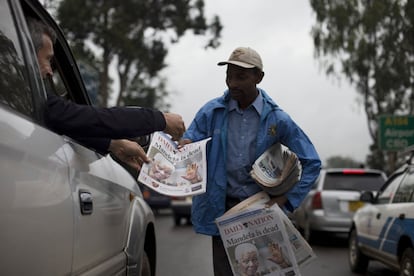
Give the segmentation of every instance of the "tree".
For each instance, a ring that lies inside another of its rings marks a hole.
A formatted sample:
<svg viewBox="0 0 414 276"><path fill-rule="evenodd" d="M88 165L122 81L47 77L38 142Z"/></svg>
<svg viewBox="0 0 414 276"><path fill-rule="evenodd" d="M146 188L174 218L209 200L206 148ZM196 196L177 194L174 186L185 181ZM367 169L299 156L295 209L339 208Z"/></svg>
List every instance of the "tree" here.
<svg viewBox="0 0 414 276"><path fill-rule="evenodd" d="M414 79L414 1L398 0L350 0L346 1L316 0L310 0L311 6L316 15L316 21L311 31L315 48L315 55L325 67L327 74L342 75L355 86L361 97L366 115L368 128L373 142L370 147L371 153L366 160L371 167L383 169L391 164L386 161L395 160L396 152L388 156L378 148L378 117L383 114L394 115L408 115L413 113L414 105L413 83Z"/></svg>
<svg viewBox="0 0 414 276"><path fill-rule="evenodd" d="M331 168L360 168L364 167L364 164L361 164L361 162L359 162L349 157L335 156L331 156L333 157L329 157L326 161L326 166L324 167Z"/></svg>
<svg viewBox="0 0 414 276"><path fill-rule="evenodd" d="M71 41L71 45L78 59L96 67L100 75L99 99L100 105L106 106L110 96L118 95L115 101L118 106L128 104L155 107L165 107L164 96L169 94L165 87L166 80L159 77L159 72L167 66L164 61L168 52L167 48L168 44L177 42L186 32L192 30L195 35L210 35L205 47L215 48L219 46L219 40L222 27L219 19L216 15L208 25L204 13L204 0L124 0L120 1L100 0L62 0L57 10L57 18L63 30ZM110 67L114 63L119 82L119 92L111 94L110 87L111 82Z"/></svg>

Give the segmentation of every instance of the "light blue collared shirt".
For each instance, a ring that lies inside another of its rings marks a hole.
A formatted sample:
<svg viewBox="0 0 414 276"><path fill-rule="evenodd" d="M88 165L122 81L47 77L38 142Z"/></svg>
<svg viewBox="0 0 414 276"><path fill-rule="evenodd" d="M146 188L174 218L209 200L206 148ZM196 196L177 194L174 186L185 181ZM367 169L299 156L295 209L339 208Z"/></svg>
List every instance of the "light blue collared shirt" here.
<svg viewBox="0 0 414 276"><path fill-rule="evenodd" d="M243 110L238 107L238 102L230 98L229 106L227 150L227 174L228 180L227 195L235 198L244 199L261 190L261 189L250 176L250 172L253 164L256 158L256 139L260 121L260 117L263 107L263 98L259 91L258 95L250 106Z"/></svg>

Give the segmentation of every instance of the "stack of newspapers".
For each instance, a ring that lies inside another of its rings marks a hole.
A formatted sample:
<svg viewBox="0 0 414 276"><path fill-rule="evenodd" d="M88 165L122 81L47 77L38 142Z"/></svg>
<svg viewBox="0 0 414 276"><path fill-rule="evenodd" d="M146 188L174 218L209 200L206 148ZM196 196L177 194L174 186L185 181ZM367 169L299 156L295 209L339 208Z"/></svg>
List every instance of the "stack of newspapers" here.
<svg viewBox="0 0 414 276"><path fill-rule="evenodd" d="M281 195L285 193L297 183L300 179L302 171L302 167L298 158L295 153L279 143L276 143L264 152L255 162L252 167L250 174L255 181L261 186L264 191L273 196Z"/></svg>
<svg viewBox="0 0 414 276"><path fill-rule="evenodd" d="M301 268L313 261L316 257L312 249L294 226L290 220L277 204L269 207L266 204L271 198L263 191L254 195L243 201L229 210L222 216L216 219L216 223L219 229L220 235L224 245L228 259L234 275L244 275L242 270L246 268L242 263L251 260L253 265L248 269L255 269L255 275L267 275L282 276L291 275L297 276L301 275Z"/></svg>

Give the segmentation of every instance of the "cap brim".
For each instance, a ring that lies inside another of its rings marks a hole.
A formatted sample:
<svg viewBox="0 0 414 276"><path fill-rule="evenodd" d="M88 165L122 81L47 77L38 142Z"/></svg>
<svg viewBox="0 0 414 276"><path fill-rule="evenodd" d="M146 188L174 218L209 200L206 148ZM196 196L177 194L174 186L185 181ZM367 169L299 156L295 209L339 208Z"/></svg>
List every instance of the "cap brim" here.
<svg viewBox="0 0 414 276"><path fill-rule="evenodd" d="M246 63L238 61L222 61L224 62L219 62L217 65L221 66L231 64L239 66L245 68L255 68L256 66Z"/></svg>

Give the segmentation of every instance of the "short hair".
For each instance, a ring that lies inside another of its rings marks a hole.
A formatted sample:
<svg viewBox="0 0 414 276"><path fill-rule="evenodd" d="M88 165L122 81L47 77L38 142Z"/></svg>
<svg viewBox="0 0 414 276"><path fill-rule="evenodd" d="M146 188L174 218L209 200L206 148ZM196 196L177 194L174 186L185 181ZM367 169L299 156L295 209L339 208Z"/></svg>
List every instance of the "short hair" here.
<svg viewBox="0 0 414 276"><path fill-rule="evenodd" d="M57 37L56 33L52 28L41 21L37 19L31 17L27 17L27 22L30 33L35 50L37 53L43 46L43 40L42 36L47 35L51 40L54 45L55 42Z"/></svg>
<svg viewBox="0 0 414 276"><path fill-rule="evenodd" d="M241 259L242 255L246 254L247 252L251 252L253 251L257 253L258 253L256 246L251 243L250 243L246 242L248 243L239 244L235 249L235 258L238 262Z"/></svg>

